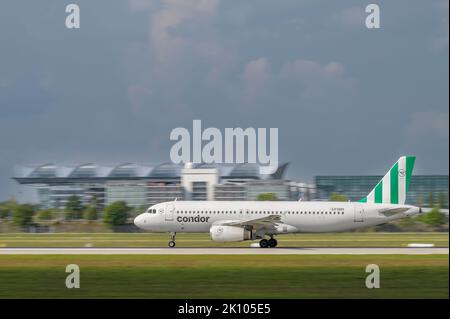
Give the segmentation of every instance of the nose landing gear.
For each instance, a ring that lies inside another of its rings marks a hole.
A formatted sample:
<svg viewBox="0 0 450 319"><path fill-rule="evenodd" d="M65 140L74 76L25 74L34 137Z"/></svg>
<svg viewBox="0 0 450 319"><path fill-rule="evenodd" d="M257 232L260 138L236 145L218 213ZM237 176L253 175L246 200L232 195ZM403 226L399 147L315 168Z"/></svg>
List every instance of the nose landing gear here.
<svg viewBox="0 0 450 319"><path fill-rule="evenodd" d="M168 246L171 248L175 247L176 243L175 244L176 232L172 232L170 233L171 239L168 243Z"/></svg>

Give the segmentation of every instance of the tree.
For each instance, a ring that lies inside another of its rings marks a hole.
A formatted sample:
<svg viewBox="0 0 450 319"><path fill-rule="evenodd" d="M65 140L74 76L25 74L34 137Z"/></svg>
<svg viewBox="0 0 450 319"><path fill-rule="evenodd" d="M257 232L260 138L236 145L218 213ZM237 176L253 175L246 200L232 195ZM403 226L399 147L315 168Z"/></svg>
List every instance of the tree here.
<svg viewBox="0 0 450 319"><path fill-rule="evenodd" d="M83 207L81 201L79 197L75 195L73 195L69 197L68 202L67 202L65 207L66 215L66 219L80 219L82 216Z"/></svg>
<svg viewBox="0 0 450 319"><path fill-rule="evenodd" d="M96 196L94 195L91 199L90 203L84 210L83 214L83 218L86 220L96 220L98 217L98 201Z"/></svg>
<svg viewBox="0 0 450 319"><path fill-rule="evenodd" d="M128 217L128 213L132 210L131 209L124 201L118 201L111 204L105 208L104 213L104 222L110 226L112 227L115 226L123 225L125 224Z"/></svg>
<svg viewBox="0 0 450 319"><path fill-rule="evenodd" d="M42 220L50 220L52 219L54 214L52 210L50 209L44 209L46 210L42 210L37 213L37 219Z"/></svg>
<svg viewBox="0 0 450 319"><path fill-rule="evenodd" d="M446 223L446 217L443 213L442 214L438 208L433 208L430 212L421 216L417 217L418 220L426 224L434 227L438 227Z"/></svg>
<svg viewBox="0 0 450 319"><path fill-rule="evenodd" d="M29 205L16 205L13 209L12 216L12 220L13 224L20 226L25 226L31 223L32 222L32 218L35 212L33 206Z"/></svg>
<svg viewBox="0 0 450 319"><path fill-rule="evenodd" d="M275 193L262 193L258 195L257 198L258 201L277 201L278 199Z"/></svg>
<svg viewBox="0 0 450 319"><path fill-rule="evenodd" d="M438 196L438 207L440 208L444 208L446 205L446 195L444 193L440 192Z"/></svg>
<svg viewBox="0 0 450 319"><path fill-rule="evenodd" d="M10 211L9 207L5 204L1 204L0 207L0 219L2 219L6 218L10 215Z"/></svg>
<svg viewBox="0 0 450 319"><path fill-rule="evenodd" d="M335 202L347 202L348 200L348 199L345 195L334 192L331 195L329 200Z"/></svg>
<svg viewBox="0 0 450 319"><path fill-rule="evenodd" d="M98 215L97 208L95 205L91 204L84 209L83 216L85 220L96 220Z"/></svg>
<svg viewBox="0 0 450 319"><path fill-rule="evenodd" d="M9 211L5 206L1 205L0 208L0 219L2 219L8 217L9 213Z"/></svg>
<svg viewBox="0 0 450 319"><path fill-rule="evenodd" d="M0 219L3 219L8 217L12 215L13 209L17 204L14 200L10 200L0 203Z"/></svg>
<svg viewBox="0 0 450 319"><path fill-rule="evenodd" d="M431 208L435 206L434 203L434 197L432 192L429 192L428 199L428 207L430 207Z"/></svg>

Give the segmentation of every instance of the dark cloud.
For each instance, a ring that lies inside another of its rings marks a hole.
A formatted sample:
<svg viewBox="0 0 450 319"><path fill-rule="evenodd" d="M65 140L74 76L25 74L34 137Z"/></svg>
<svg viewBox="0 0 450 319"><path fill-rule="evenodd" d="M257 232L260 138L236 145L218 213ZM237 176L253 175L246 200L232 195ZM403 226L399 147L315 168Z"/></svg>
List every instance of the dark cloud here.
<svg viewBox="0 0 450 319"><path fill-rule="evenodd" d="M110 163L120 161L156 162L168 160L170 147L169 133L175 126L192 127L192 119L201 119L204 126L227 127L279 127L280 161L291 161L290 177L309 179L316 174L344 174L381 173L402 153L418 155L418 173L448 173L448 4L444 1L381 1L381 30L367 30L364 26L364 5L359 1L231 1L183 0L75 1L81 7L81 30L64 29L64 2L47 0L39 1L7 0L0 3L0 177L0 199L8 196L14 191L9 178L16 163L40 163L52 161L68 163L96 161Z"/></svg>

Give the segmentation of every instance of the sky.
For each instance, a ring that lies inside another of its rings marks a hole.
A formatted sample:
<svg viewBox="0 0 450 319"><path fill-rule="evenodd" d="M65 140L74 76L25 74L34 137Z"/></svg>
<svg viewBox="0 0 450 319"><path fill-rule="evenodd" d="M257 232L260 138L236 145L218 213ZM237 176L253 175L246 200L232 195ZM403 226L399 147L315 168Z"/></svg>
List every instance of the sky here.
<svg viewBox="0 0 450 319"><path fill-rule="evenodd" d="M287 178L309 181L316 175L337 175L384 174L400 155L417 155L415 174L449 174L449 2L444 0L428 1L379 1L381 29L367 29L365 8L371 1L263 0L103 0L41 1L1 0L0 5L0 201L14 196L15 182L11 180L15 165L33 165L51 162L62 164L135 162L156 163L170 161L170 132L178 126L192 130L192 120L201 119L203 127L232 128L279 128L279 162L291 162ZM65 7L72 2L80 6L80 29L67 29Z"/></svg>

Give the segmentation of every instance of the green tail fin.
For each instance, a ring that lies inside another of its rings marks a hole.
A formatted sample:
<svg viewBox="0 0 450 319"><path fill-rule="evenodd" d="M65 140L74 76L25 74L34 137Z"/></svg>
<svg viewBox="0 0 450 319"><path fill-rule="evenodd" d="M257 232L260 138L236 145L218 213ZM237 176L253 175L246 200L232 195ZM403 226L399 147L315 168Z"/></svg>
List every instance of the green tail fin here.
<svg viewBox="0 0 450 319"><path fill-rule="evenodd" d="M408 191L411 177L415 162L416 157L412 156L402 156L379 182L373 190L365 197L358 202L374 203L397 204L405 204L406 198L406 194Z"/></svg>

